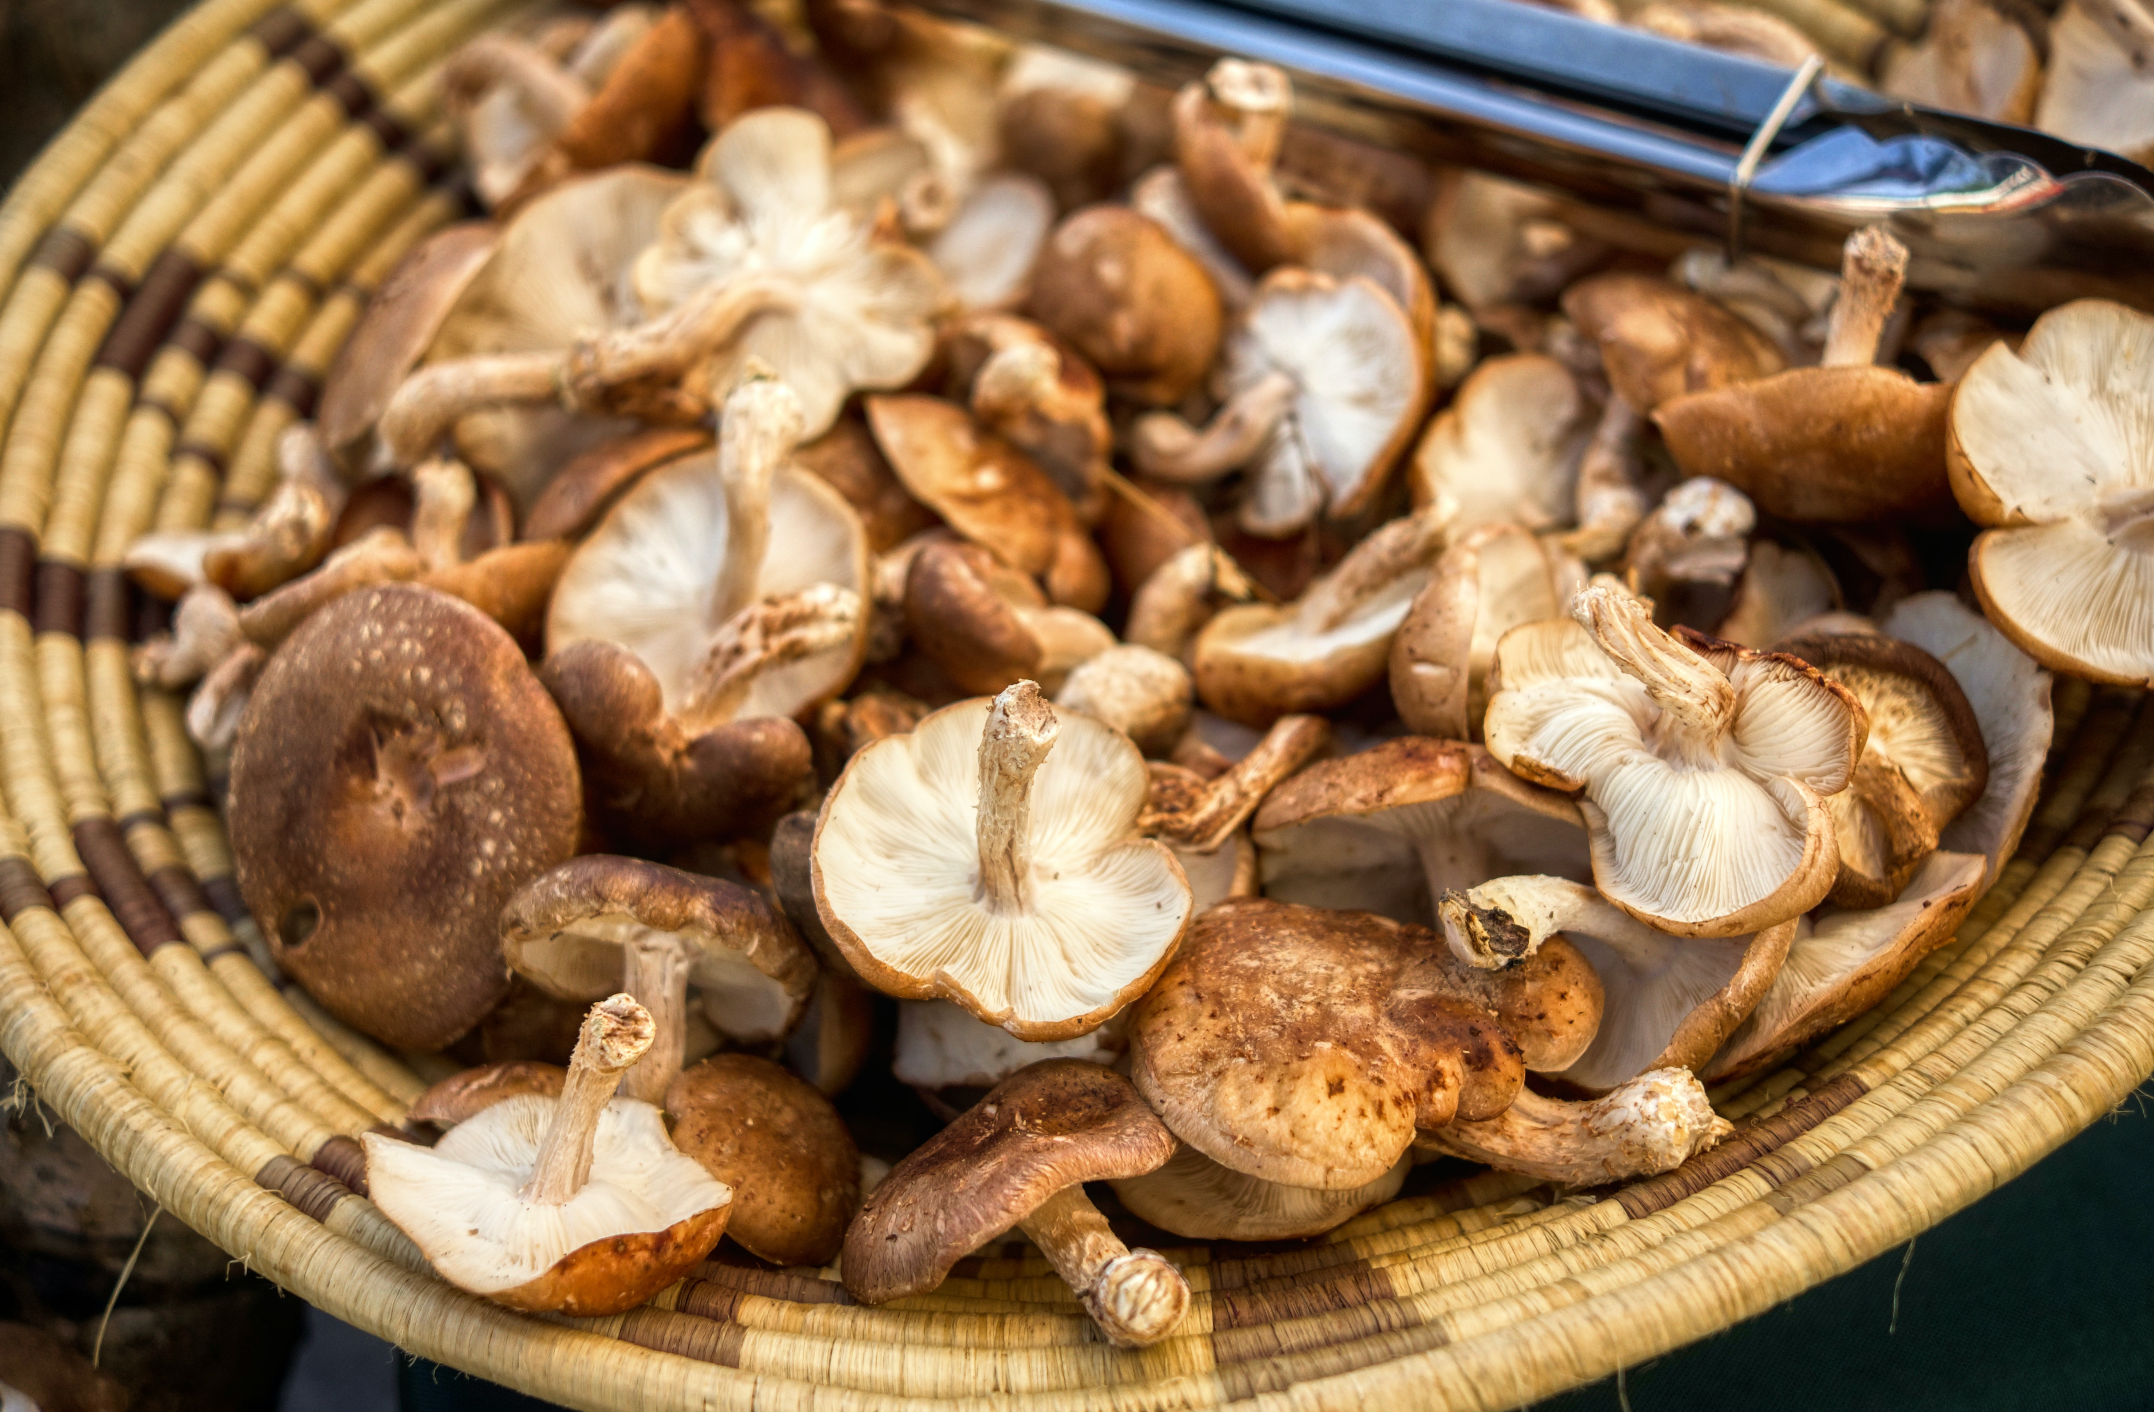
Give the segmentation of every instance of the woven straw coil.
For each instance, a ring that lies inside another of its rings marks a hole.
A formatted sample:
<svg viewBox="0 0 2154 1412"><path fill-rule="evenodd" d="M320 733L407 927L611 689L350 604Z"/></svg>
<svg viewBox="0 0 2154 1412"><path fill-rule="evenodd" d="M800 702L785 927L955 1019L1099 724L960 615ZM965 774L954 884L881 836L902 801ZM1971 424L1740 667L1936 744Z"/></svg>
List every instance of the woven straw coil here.
<svg viewBox="0 0 2154 1412"><path fill-rule="evenodd" d="M886 1408L926 1399L1037 1410L1222 1406L1505 1408L1607 1374L1758 1313L1907 1239L2012 1177L2120 1101L2154 1066L2154 715L2140 695L2059 684L2057 745L2034 826L1952 944L1931 956L1885 1003L1776 1072L1715 1097L1739 1134L1676 1172L1597 1197L1561 1198L1526 1179L1487 1174L1381 1208L1302 1248L1176 1249L1197 1297L1177 1336L1141 1354L1108 1348L1037 1253L1017 1242L972 1257L933 1295L871 1310L814 1277L709 1265L645 1310L584 1322L524 1318L451 1290L361 1195L356 1133L398 1119L421 1085L404 1067L256 968L226 842L174 697L135 685L127 667L141 608L118 566L130 541L149 530L238 523L271 486L276 434L311 411L321 375L376 285L414 241L459 212L430 68L462 39L512 12L505 0L209 0L142 53L64 132L0 207L0 1013L0 1045L49 1106L166 1209L290 1291L413 1352L578 1408Z"/></svg>

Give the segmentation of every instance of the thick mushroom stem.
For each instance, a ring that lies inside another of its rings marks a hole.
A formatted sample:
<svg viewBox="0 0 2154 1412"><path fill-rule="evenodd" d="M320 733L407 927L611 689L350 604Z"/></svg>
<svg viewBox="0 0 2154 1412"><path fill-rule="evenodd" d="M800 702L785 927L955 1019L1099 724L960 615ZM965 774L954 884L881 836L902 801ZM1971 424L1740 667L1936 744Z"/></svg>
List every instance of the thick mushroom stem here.
<svg viewBox="0 0 2154 1412"><path fill-rule="evenodd" d="M1268 170L1275 165L1292 106L1292 88L1287 74L1276 66L1227 57L1216 62L1205 78L1211 100L1234 115L1236 140L1244 155L1260 170Z"/></svg>
<svg viewBox="0 0 2154 1412"><path fill-rule="evenodd" d="M1446 496L1412 514L1388 522L1357 544L1329 574L1312 586L1301 601L1300 615L1314 632L1328 632L1340 626L1376 594L1408 571L1427 564L1444 548L1456 507Z"/></svg>
<svg viewBox="0 0 2154 1412"><path fill-rule="evenodd" d="M803 411L797 394L759 367L727 396L724 405L718 453L720 475L726 499L726 551L714 600L716 612L729 618L754 604L769 538L769 506L773 477L798 444L803 427Z"/></svg>
<svg viewBox="0 0 2154 1412"><path fill-rule="evenodd" d="M1061 727L1035 681L1023 680L1005 689L991 704L979 752L980 785L976 829L980 868L978 894L994 911L1018 911L1025 905L1031 864L1029 807L1032 778L1052 748Z"/></svg>
<svg viewBox="0 0 2154 1412"><path fill-rule="evenodd" d="M451 458L434 458L423 462L410 472L415 494L410 538L425 570L453 567L463 561L462 540L477 497L477 484L468 467Z"/></svg>
<svg viewBox="0 0 2154 1412"><path fill-rule="evenodd" d="M1523 1090L1507 1109L1491 1119L1455 1123L1423 1134L1422 1142L1443 1152L1534 1177L1575 1186L1592 1186L1668 1171L1731 1135L1734 1126L1714 1113L1698 1080L1687 1068L1663 1068L1647 1072L1588 1103L1562 1101Z"/></svg>
<svg viewBox="0 0 2154 1412"><path fill-rule="evenodd" d="M1884 226L1868 226L1849 236L1844 248L1841 287L1830 314L1827 339L1821 357L1821 366L1865 366L1874 363L1880 338L1896 304L1905 275L1909 252Z"/></svg>
<svg viewBox="0 0 2154 1412"><path fill-rule="evenodd" d="M820 583L793 594L775 596L750 604L720 627L693 676L688 693L676 716L683 729L695 734L733 720L757 680L773 670L846 645L854 641L865 606L859 594L836 584Z"/></svg>
<svg viewBox="0 0 2154 1412"><path fill-rule="evenodd" d="M573 1198L587 1182L593 1160L598 1119L613 1096L623 1071L636 1064L653 1046L655 1026L650 1011L626 994L617 994L593 1006L582 1024L561 1095L539 1147L532 1174L519 1195L533 1205L563 1205Z"/></svg>
<svg viewBox="0 0 2154 1412"><path fill-rule="evenodd" d="M1492 878L1461 889L1454 888L1437 894L1436 912L1450 950L1462 962L1477 969L1493 970L1535 953L1542 943L1567 925L1589 924L1594 919L1579 912L1575 887L1545 874ZM1620 916L1612 906L1606 913Z"/></svg>
<svg viewBox="0 0 2154 1412"><path fill-rule="evenodd" d="M457 421L471 411L506 404L550 402L560 396L563 360L558 352L474 356L437 363L416 371L399 385L377 423L377 434L394 465L410 465L437 447Z"/></svg>
<svg viewBox="0 0 2154 1412"><path fill-rule="evenodd" d="M569 353L565 392L572 405L596 408L606 405L608 391L632 384L653 385L679 382L709 357L732 342L750 322L764 314L797 308L799 293L795 280L775 273L754 273L705 285L667 314L581 343Z"/></svg>
<svg viewBox="0 0 2154 1412"><path fill-rule="evenodd" d="M466 43L451 55L441 69L440 84L451 102L466 107L491 89L506 88L514 93L523 112L549 136L559 132L591 98L589 86L543 50L521 37L500 33L485 33Z"/></svg>
<svg viewBox="0 0 2154 1412"><path fill-rule="evenodd" d="M1641 683L1667 720L1681 729L1663 732L1663 738L1680 751L1708 752L1733 721L1736 693L1724 674L1654 625L1648 606L1635 596L1605 583L1583 588L1572 602L1572 615L1594 638L1604 653Z"/></svg>
<svg viewBox="0 0 2154 1412"><path fill-rule="evenodd" d="M237 607L228 592L212 584L200 584L189 589L181 598L174 613L172 630L140 645L131 657L136 680L173 690L201 679L244 642Z"/></svg>
<svg viewBox="0 0 2154 1412"><path fill-rule="evenodd" d="M691 947L675 934L637 925L623 945L623 991L649 1011L653 1036L648 1050L622 1079L620 1092L625 1096L660 1105L667 1088L683 1068L687 1023L689 977L694 957Z"/></svg>
<svg viewBox="0 0 2154 1412"><path fill-rule="evenodd" d="M1071 1288L1104 1334L1119 1348L1147 1347L1170 1334L1186 1313L1191 1294L1185 1278L1164 1256L1147 1249L1130 1250L1110 1229L1107 1221L1076 1184L1054 1194L1020 1223L1020 1229L1036 1244Z"/></svg>
<svg viewBox="0 0 2154 1412"><path fill-rule="evenodd" d="M1225 843L1232 832L1246 822L1272 789L1328 746L1333 738L1329 722L1320 716L1296 714L1279 717L1255 747L1210 782L1189 806L1169 813L1146 810L1138 819L1139 832L1168 838L1195 853L1209 853Z"/></svg>
<svg viewBox="0 0 2154 1412"><path fill-rule="evenodd" d="M1123 636L1131 644L1147 647L1187 663L1196 637L1224 602L1249 602L1257 596L1253 585L1226 551L1207 541L1185 546L1152 572L1133 594Z"/></svg>
<svg viewBox="0 0 2154 1412"><path fill-rule="evenodd" d="M1640 485L1642 469L1639 446L1646 419L1639 410L1619 394L1611 392L1593 437L1580 462L1576 492L1576 529L1557 537L1560 547L1590 563L1600 563L1620 554L1651 505Z"/></svg>
<svg viewBox="0 0 2154 1412"><path fill-rule="evenodd" d="M1150 413L1140 418L1132 429L1131 453L1140 470L1155 478L1179 484L1205 483L1248 463L1258 455L1290 410L1300 387L1286 372L1274 371L1233 395L1201 431L1169 411Z"/></svg>

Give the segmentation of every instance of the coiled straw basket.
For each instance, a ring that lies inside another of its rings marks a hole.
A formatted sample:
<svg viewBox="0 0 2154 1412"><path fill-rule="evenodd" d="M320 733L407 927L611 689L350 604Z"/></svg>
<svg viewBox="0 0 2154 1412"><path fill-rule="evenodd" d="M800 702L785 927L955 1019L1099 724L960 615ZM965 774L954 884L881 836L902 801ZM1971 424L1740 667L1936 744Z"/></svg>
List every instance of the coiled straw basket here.
<svg viewBox="0 0 2154 1412"><path fill-rule="evenodd" d="M1381 1208L1302 1248L1179 1250L1198 1295L1180 1335L1142 1354L1107 1348L1036 1253L1016 1243L968 1260L934 1296L869 1310L812 1277L711 1266L643 1311L586 1322L526 1318L462 1295L427 1274L407 1241L364 1199L354 1134L398 1118L420 1085L400 1064L267 979L252 960L222 828L174 698L133 684L127 648L146 626L118 565L138 533L238 520L271 486L276 433L310 411L320 376L374 287L411 243L458 211L429 67L467 35L504 17L504 0L209 0L143 53L66 129L0 210L0 1045L45 1102L162 1206L285 1289L408 1350L577 1408L883 1408L931 1398L1063 1410L1224 1405L1506 1407L1602 1376L1756 1314L1903 1241L2011 1178L2119 1102L2154 1066L2154 713L2142 696L2059 684L2057 746L2033 827L1965 928L1881 1006L1778 1072L1718 1099L1739 1135L1675 1173L1595 1197L1561 1198L1524 1180L1485 1175Z"/></svg>

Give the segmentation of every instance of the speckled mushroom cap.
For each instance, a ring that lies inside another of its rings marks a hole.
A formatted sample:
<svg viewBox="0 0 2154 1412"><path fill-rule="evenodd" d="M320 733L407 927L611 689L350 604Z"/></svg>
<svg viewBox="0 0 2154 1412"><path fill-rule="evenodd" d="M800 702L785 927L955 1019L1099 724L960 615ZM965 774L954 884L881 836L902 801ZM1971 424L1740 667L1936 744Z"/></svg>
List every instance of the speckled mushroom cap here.
<svg viewBox="0 0 2154 1412"><path fill-rule="evenodd" d="M666 1089L664 1108L673 1119L672 1142L735 1192L726 1233L755 1256L782 1265L823 1265L835 1258L860 1201L860 1155L845 1125L826 1096L771 1061L746 1054L719 1054L687 1069Z"/></svg>
<svg viewBox="0 0 2154 1412"><path fill-rule="evenodd" d="M1126 1079L1097 1065L1066 1059L1035 1063L1007 1079L971 1109L900 1162L867 1199L846 1237L842 1265L847 1289L871 1304L935 1289L958 1259L1016 1224L1056 1193L1084 1182L1137 1175L1161 1167L1175 1152L1176 1140Z"/></svg>
<svg viewBox="0 0 2154 1412"><path fill-rule="evenodd" d="M579 774L568 730L511 637L483 614L446 594L410 584L351 592L314 613L273 656L253 691L233 749L229 820L239 886L281 965L336 1017L398 1048L435 1049L468 1032L507 991L496 928L502 904L518 887L575 852L581 809Z"/></svg>
<svg viewBox="0 0 2154 1412"><path fill-rule="evenodd" d="M1359 1187L1379 1179L1408 1148L1417 1128L1492 1115L1509 1104L1523 1084L1524 1058L1489 1011L1451 997L1441 975L1442 940L1429 931L1360 912L1334 911L1250 898L1220 903L1201 916L1174 962L1136 1011L1132 1026L1132 1080L1177 1136L1227 1167L1268 1180L1328 1190Z"/></svg>

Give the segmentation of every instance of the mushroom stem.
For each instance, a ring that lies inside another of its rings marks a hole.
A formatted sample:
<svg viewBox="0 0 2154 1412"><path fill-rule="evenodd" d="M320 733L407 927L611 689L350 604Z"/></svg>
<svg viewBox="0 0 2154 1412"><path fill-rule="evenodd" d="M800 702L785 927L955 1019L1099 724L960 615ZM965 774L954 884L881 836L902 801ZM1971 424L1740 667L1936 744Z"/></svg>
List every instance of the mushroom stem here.
<svg viewBox="0 0 2154 1412"><path fill-rule="evenodd" d="M1042 342L1014 343L996 350L983 362L975 376L970 394L970 404L976 418L997 429L1022 417L1052 396L1058 385L1060 360L1055 351Z"/></svg>
<svg viewBox="0 0 2154 1412"><path fill-rule="evenodd" d="M172 630L138 646L131 659L136 680L173 690L201 679L244 642L237 608L228 592L212 584L200 584L189 589L181 598L174 613Z"/></svg>
<svg viewBox="0 0 2154 1412"><path fill-rule="evenodd" d="M1253 749L1206 785L1194 807L1172 814L1145 813L1138 819L1139 832L1172 839L1176 844L1194 853L1211 853L1251 816L1270 791L1331 743L1331 726L1322 716L1286 715L1275 722Z"/></svg>
<svg viewBox="0 0 2154 1412"><path fill-rule="evenodd" d="M1852 233L1844 247L1841 286L1830 313L1827 337L1820 366L1865 366L1874 362L1882 332L1894 309L1904 279L1909 252L1885 227L1875 224Z"/></svg>
<svg viewBox="0 0 2154 1412"><path fill-rule="evenodd" d="M1299 389L1295 380L1285 372L1274 371L1231 396L1201 431L1171 412L1154 412L1139 418L1131 432L1131 453L1140 471L1175 484L1204 483L1254 460L1287 414Z"/></svg>
<svg viewBox="0 0 2154 1412"><path fill-rule="evenodd" d="M1464 963L1478 969L1493 970L1536 953L1542 943L1565 927L1621 926L1627 919L1617 909L1594 898L1591 902L1582 901L1576 885L1545 875L1523 875L1488 879L1482 882L1437 893L1436 914L1451 952Z"/></svg>
<svg viewBox="0 0 2154 1412"><path fill-rule="evenodd" d="M1021 909L1025 904L1031 863L1029 809L1032 779L1055 742L1060 725L1036 683L1025 679L1003 690L991 704L979 752L979 792L976 831L980 864L979 895L996 911Z"/></svg>
<svg viewBox="0 0 2154 1412"><path fill-rule="evenodd" d="M1340 626L1376 594L1414 568L1426 565L1444 548L1455 506L1447 500L1440 500L1412 514L1388 522L1357 544L1331 572L1312 585L1300 602L1299 615L1312 631L1327 632Z"/></svg>
<svg viewBox="0 0 2154 1412"><path fill-rule="evenodd" d="M1728 678L1709 663L1656 626L1646 605L1633 595L1607 584L1594 584L1582 589L1572 603L1571 615L1587 629L1606 655L1640 683L1665 716L1700 738L1705 749L1727 729L1735 710L1735 692Z"/></svg>
<svg viewBox="0 0 2154 1412"><path fill-rule="evenodd" d="M675 716L684 730L697 734L734 719L756 681L770 671L852 643L865 605L858 594L837 584L819 583L794 594L774 596L747 606L720 628L693 674L686 697Z"/></svg>
<svg viewBox="0 0 2154 1412"><path fill-rule="evenodd" d="M1147 647L1187 663L1197 635L1216 613L1220 601L1245 602L1255 599L1255 589L1231 557L1209 541L1202 541L1179 550L1143 581L1132 598L1123 636L1128 643Z"/></svg>
<svg viewBox="0 0 2154 1412"><path fill-rule="evenodd" d="M522 38L502 33L487 33L470 40L451 55L441 71L440 84L452 102L469 105L489 90L506 87L514 92L524 113L550 137L564 128L592 96L589 87L546 52Z"/></svg>
<svg viewBox="0 0 2154 1412"><path fill-rule="evenodd" d="M1177 1268L1162 1255L1147 1249L1132 1250L1113 1234L1105 1218L1087 1198L1080 1183L1054 1194L1019 1224L1075 1292L1103 1333L1118 1347L1144 1348L1169 1335L1182 1319L1191 1297L1188 1284Z"/></svg>
<svg viewBox="0 0 2154 1412"><path fill-rule="evenodd" d="M1261 171L1268 171L1275 165L1292 106L1291 82L1285 72L1276 66L1232 58L1220 59L1207 74L1206 82L1210 98L1233 115L1236 140L1246 158Z"/></svg>
<svg viewBox="0 0 2154 1412"><path fill-rule="evenodd" d="M769 540L769 504L774 474L798 444L803 425L803 413L798 396L759 365L725 399L718 452L719 472L726 499L726 550L713 603L714 616L728 620L755 603Z"/></svg>
<svg viewBox="0 0 2154 1412"><path fill-rule="evenodd" d="M432 458L421 463L410 472L415 494L410 539L425 570L453 567L463 562L462 540L478 494L475 479L467 466L452 458Z"/></svg>
<svg viewBox="0 0 2154 1412"><path fill-rule="evenodd" d="M606 392L633 383L654 384L676 382L737 337L748 323L766 313L796 307L798 294L791 280L770 273L754 273L706 285L678 306L658 318L581 343L570 355L568 385L572 399L579 404L603 406Z"/></svg>
<svg viewBox="0 0 2154 1412"><path fill-rule="evenodd" d="M560 394L563 358L556 352L473 356L434 364L409 375L397 388L377 423L377 434L394 465L410 465L437 447L458 419L473 411L502 404L551 402Z"/></svg>
<svg viewBox="0 0 2154 1412"><path fill-rule="evenodd" d="M587 1182L593 1160L598 1119L613 1096L621 1076L653 1047L655 1026L652 1014L629 995L617 994L594 1005L585 1018L572 1055L565 1084L540 1143L532 1174L519 1195L533 1205L563 1205L573 1198Z"/></svg>
<svg viewBox="0 0 2154 1412"><path fill-rule="evenodd" d="M686 1038L689 977L693 959L690 948L675 934L637 925L623 945L623 991L649 1011L653 1036L648 1051L629 1070L620 1084L621 1095L660 1105L667 1088L682 1069Z"/></svg>
<svg viewBox="0 0 2154 1412"><path fill-rule="evenodd" d="M1581 460L1576 490L1576 529L1557 537L1561 548L1592 564L1606 561L1621 553L1651 505L1639 484L1642 468L1638 447L1646 418L1620 394L1611 392L1591 441Z"/></svg>
<svg viewBox="0 0 2154 1412"><path fill-rule="evenodd" d="M1662 1068L1644 1073L1591 1102L1567 1102L1523 1090L1507 1109L1492 1119L1459 1122L1423 1134L1422 1142L1441 1151L1525 1175L1576 1186L1592 1186L1670 1170L1733 1133L1733 1126L1714 1113L1698 1080L1687 1068Z"/></svg>

